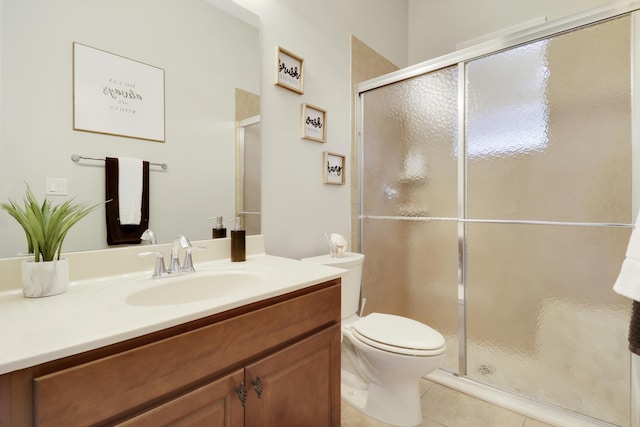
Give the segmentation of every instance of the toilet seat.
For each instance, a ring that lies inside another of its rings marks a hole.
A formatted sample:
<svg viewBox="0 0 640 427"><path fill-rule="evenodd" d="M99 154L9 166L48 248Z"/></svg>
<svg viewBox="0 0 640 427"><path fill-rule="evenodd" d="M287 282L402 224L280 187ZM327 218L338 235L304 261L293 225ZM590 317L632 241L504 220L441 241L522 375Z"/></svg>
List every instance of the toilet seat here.
<svg viewBox="0 0 640 427"><path fill-rule="evenodd" d="M352 330L354 337L366 344L378 349L399 354L415 356L432 356L442 354L446 347L444 338L439 332L424 324L409 318L388 314L372 313L354 322Z"/></svg>

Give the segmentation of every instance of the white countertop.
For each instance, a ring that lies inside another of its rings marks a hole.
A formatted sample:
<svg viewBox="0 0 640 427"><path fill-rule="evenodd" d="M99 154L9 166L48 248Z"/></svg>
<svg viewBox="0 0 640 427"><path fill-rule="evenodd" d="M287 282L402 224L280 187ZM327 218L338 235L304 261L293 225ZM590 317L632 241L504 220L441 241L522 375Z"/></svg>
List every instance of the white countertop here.
<svg viewBox="0 0 640 427"><path fill-rule="evenodd" d="M21 289L0 290L0 374L10 372L101 347L201 318L268 298L280 295L340 277L344 270L259 253L247 256L247 262L231 263L228 258L203 262L195 262L196 273L189 273L194 276L207 274L216 269L257 272L262 279L259 285L246 292L240 291L214 298L179 304L142 306L126 302L129 296L141 290L166 283L177 278L150 279L150 270L72 281L66 293L44 298L24 298Z"/></svg>

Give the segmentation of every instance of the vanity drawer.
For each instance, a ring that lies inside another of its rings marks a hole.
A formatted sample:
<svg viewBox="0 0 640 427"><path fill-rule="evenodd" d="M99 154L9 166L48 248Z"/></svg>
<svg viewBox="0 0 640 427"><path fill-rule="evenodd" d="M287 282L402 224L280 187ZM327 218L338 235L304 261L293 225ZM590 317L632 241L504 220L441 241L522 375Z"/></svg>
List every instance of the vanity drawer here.
<svg viewBox="0 0 640 427"><path fill-rule="evenodd" d="M323 327L340 322L340 286L338 281L334 285L200 328L117 354L43 376L34 379L36 426L89 425L113 421L138 412L151 405L157 404L178 393L182 393L256 357L280 347Z"/></svg>

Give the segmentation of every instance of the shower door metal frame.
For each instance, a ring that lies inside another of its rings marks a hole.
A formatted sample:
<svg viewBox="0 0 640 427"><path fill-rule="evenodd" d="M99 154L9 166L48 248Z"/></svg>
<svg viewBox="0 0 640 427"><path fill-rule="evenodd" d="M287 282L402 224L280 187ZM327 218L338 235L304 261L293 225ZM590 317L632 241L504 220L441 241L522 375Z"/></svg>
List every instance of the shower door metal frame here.
<svg viewBox="0 0 640 427"><path fill-rule="evenodd" d="M640 204L640 150L634 148L640 146L640 129L635 129L634 123L640 119L640 94L636 94L635 83L640 85L640 42L636 42L636 36L640 37L640 13L631 13L640 10L640 1L625 1L588 10L584 12L514 33L496 40L489 41L399 70L358 84L356 90L356 134L357 160L358 228L357 232L359 248L362 248L362 232L365 216L363 212L363 177L364 137L363 121L364 115L363 96L366 92L385 86L452 66L457 66L458 86L458 113L457 128L458 150L458 245L458 282L457 286L458 324L458 373L454 375L468 383L475 383L486 391L487 386L467 378L466 323L466 224L474 222L489 223L493 222L517 224L557 224L573 226L584 226L588 224L567 222L511 220L479 220L467 218L466 187L467 183L466 152L466 65L470 61L537 40L555 36L627 14L631 14L631 46L632 76L631 90L632 108L632 191L632 216L638 212ZM640 427L640 410L633 402L640 402L640 390L636 387L631 387L631 427ZM615 227L632 228L634 224L608 223L588 223L592 227ZM633 363L630 355L631 377L640 379L639 362Z"/></svg>
<svg viewBox="0 0 640 427"><path fill-rule="evenodd" d="M370 90L425 74L433 71L463 63L537 40L557 35L599 22L611 19L640 9L640 0L613 3L612 5L591 9L584 12L514 33L467 48L410 66L358 84L356 90L359 102L360 95ZM359 132L362 130L359 123Z"/></svg>
<svg viewBox="0 0 640 427"><path fill-rule="evenodd" d="M458 198L457 207L458 225L457 230L458 266L457 302L458 310L458 373L464 377L467 373L467 354L466 347L467 335L466 288L466 243L465 238L466 234L467 205L466 200L467 188L466 147L466 111L466 62L458 62L457 67L457 93L458 110L457 133L458 159Z"/></svg>

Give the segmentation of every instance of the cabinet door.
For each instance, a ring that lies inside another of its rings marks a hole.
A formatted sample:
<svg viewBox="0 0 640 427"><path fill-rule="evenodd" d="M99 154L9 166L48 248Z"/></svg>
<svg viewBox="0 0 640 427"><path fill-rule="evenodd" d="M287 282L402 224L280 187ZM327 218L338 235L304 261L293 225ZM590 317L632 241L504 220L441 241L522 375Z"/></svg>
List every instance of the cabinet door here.
<svg viewBox="0 0 640 427"><path fill-rule="evenodd" d="M244 409L240 400L236 394L236 390L244 377L244 371L240 369L231 374L207 384L193 391L178 397L162 405L143 413L120 424L117 426L136 427L157 427L161 426L190 427L240 427L244 425Z"/></svg>
<svg viewBox="0 0 640 427"><path fill-rule="evenodd" d="M340 425L340 325L338 324L309 337L246 367L245 374L245 382L248 386L246 409L246 427L280 427L285 426L308 427L317 427L321 426L336 427Z"/></svg>

